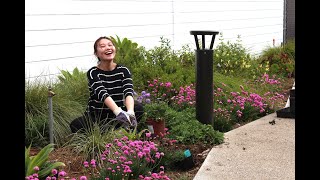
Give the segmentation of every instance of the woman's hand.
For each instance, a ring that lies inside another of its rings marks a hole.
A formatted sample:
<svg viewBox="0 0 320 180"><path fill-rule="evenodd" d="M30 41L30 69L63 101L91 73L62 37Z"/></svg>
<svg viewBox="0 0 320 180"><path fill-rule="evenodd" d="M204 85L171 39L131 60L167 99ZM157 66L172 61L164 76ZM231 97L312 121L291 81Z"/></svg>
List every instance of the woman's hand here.
<svg viewBox="0 0 320 180"><path fill-rule="evenodd" d="M131 126L137 127L135 126L137 126L137 122L136 117L134 111L130 110L129 110L125 113L128 115Z"/></svg>

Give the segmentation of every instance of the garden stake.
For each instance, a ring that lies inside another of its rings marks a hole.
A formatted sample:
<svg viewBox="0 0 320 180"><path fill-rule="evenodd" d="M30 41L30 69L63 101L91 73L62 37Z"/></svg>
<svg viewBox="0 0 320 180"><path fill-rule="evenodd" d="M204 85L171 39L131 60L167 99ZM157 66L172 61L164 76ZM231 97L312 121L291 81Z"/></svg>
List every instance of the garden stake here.
<svg viewBox="0 0 320 180"><path fill-rule="evenodd" d="M48 93L48 97L49 113L49 132L50 144L51 144L55 143L53 141L53 118L52 103L52 97L56 94L52 91L51 86L49 86Z"/></svg>

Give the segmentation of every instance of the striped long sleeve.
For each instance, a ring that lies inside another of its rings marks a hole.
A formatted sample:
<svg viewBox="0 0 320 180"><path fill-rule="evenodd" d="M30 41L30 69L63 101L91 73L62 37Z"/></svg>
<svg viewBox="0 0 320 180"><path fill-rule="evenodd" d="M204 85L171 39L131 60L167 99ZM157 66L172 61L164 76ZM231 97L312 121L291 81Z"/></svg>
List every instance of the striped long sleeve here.
<svg viewBox="0 0 320 180"><path fill-rule="evenodd" d="M91 68L87 71L88 85L90 94L87 111L93 112L99 110L106 111L110 109L103 103L105 99L110 96L115 102L119 107L124 107L124 101L125 97L129 96L133 96L133 83L130 71L126 67L121 65L117 65L115 69L111 71L104 71L96 67Z"/></svg>

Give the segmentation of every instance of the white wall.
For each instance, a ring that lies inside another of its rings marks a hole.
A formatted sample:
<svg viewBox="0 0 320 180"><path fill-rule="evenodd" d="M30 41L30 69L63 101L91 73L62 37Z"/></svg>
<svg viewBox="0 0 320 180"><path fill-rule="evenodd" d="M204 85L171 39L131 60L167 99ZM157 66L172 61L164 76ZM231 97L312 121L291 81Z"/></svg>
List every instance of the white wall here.
<svg viewBox="0 0 320 180"><path fill-rule="evenodd" d="M190 30L203 30L218 31L223 33L223 40L235 42L237 35L241 36L242 44L253 54L259 54L266 46L271 46L274 38L277 45L283 42L283 0L209 0L205 1L189 0L26 0L25 5L25 69L26 79L31 80L39 76L54 79L61 69L70 71L77 67L82 70L86 70L97 63L93 53L93 43L100 36L118 36L122 38L126 37L142 46L148 49L158 45L161 36L170 39L174 49L180 49L182 45L188 44L195 49L194 37L190 34ZM214 47L220 42L218 35L214 43ZM208 36L206 44L210 44L211 37Z"/></svg>

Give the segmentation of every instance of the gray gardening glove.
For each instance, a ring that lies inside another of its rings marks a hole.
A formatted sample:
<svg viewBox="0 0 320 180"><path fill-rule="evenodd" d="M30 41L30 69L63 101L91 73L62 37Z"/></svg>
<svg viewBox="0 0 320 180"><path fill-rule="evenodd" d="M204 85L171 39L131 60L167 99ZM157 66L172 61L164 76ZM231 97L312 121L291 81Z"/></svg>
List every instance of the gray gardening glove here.
<svg viewBox="0 0 320 180"><path fill-rule="evenodd" d="M117 115L115 119L122 124L123 124L124 127L127 128L131 126L130 118L129 117L126 113L127 112L123 111L121 112Z"/></svg>
<svg viewBox="0 0 320 180"><path fill-rule="evenodd" d="M132 127L137 127L137 122L135 114L132 110L127 110L129 111L125 112L128 116L130 123Z"/></svg>

